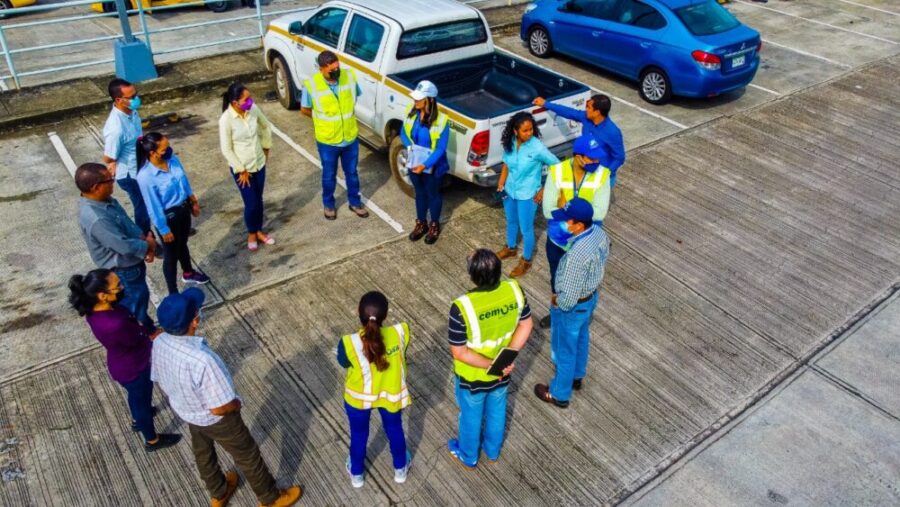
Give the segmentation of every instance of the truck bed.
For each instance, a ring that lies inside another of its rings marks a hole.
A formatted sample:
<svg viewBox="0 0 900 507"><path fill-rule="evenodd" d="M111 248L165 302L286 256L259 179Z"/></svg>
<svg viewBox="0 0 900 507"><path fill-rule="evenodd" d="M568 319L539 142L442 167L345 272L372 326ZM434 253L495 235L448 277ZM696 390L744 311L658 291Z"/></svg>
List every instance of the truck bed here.
<svg viewBox="0 0 900 507"><path fill-rule="evenodd" d="M529 105L536 95L553 100L587 91L587 87L560 75L496 50L494 53L392 75L393 79L413 89L420 80L430 80L438 87L440 103L473 119L488 119L510 113Z"/></svg>

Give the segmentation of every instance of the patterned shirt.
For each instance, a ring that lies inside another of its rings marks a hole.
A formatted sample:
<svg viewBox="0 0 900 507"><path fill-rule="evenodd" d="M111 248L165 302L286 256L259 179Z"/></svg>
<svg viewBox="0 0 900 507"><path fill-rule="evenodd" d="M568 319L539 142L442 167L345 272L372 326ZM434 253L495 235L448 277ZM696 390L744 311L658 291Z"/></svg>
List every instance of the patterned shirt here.
<svg viewBox="0 0 900 507"><path fill-rule="evenodd" d="M237 397L231 376L222 360L208 345L204 338L195 336L174 336L164 332L158 336L153 344L151 377L167 395L172 408L184 421L197 426L211 426L223 418L211 414L210 410L227 404Z"/></svg>
<svg viewBox="0 0 900 507"><path fill-rule="evenodd" d="M113 106L103 129L104 147L104 155L116 161L116 179L128 177L135 178L137 171L136 140L142 135L142 124L139 116L135 110L129 115Z"/></svg>
<svg viewBox="0 0 900 507"><path fill-rule="evenodd" d="M609 251L609 238L603 229L595 225L577 237L571 248L562 258L556 272L557 306L564 311L570 311L575 307L579 300L591 295L599 286L604 275L605 265Z"/></svg>

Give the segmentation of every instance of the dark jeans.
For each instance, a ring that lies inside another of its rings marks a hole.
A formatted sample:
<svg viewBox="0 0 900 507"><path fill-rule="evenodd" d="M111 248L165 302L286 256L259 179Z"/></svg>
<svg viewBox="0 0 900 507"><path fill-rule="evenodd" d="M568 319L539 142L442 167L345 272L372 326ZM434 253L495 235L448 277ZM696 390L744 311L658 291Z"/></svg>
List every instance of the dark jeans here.
<svg viewBox="0 0 900 507"><path fill-rule="evenodd" d="M146 206L144 201L137 181L129 176L125 176L124 178L116 180L119 187L127 193L132 204L134 212L134 221L144 234L148 233L151 229L151 223Z"/></svg>
<svg viewBox="0 0 900 507"><path fill-rule="evenodd" d="M249 234L253 234L261 231L262 229L264 207L263 202L263 195L265 183L266 170L265 166L255 173L250 173L249 186L245 187L241 187L238 183L238 175L241 173L234 173L232 168L232 173L241 195L244 205L244 220Z"/></svg>
<svg viewBox="0 0 900 507"><path fill-rule="evenodd" d="M169 294L177 294L177 264L181 264L182 272L193 272L188 244L191 225L190 205L181 205L166 210L166 222L175 239L170 243L166 243L166 255L163 260L163 272Z"/></svg>
<svg viewBox="0 0 900 507"><path fill-rule="evenodd" d="M351 437L350 450L351 474L356 475L363 475L369 429L370 415L373 409L358 409L349 405L345 401L344 406L349 420ZM394 469L401 469L407 465L407 448L402 423L401 411L391 412L379 407L383 427L389 441Z"/></svg>
<svg viewBox="0 0 900 507"><path fill-rule="evenodd" d="M345 176L349 204L354 207L361 207L360 184L357 170L359 151L359 143L358 138L350 144L342 147L317 143L322 167L322 194L323 204L326 209L335 209L334 193L336 188L337 168L339 160Z"/></svg>
<svg viewBox="0 0 900 507"><path fill-rule="evenodd" d="M442 205L441 184L443 179L432 174L417 174L410 172L409 175L415 190L415 202L417 219L424 222L428 219L426 213L430 213L431 221L439 222L441 213Z"/></svg>
<svg viewBox="0 0 900 507"><path fill-rule="evenodd" d="M230 454L246 480L250 484L260 503L267 505L273 503L279 495L275 479L262 459L259 448L243 421L239 411L227 414L218 422L210 426L198 426L189 424L193 452L199 473L210 495L215 498L222 498L227 490L226 480L219 464L214 444L218 444Z"/></svg>
<svg viewBox="0 0 900 507"><path fill-rule="evenodd" d="M550 270L551 285L552 293L556 294L556 272L559 264L565 252L562 248L553 243L548 237L545 247L547 257Z"/></svg>
<svg viewBox="0 0 900 507"><path fill-rule="evenodd" d="M151 368L147 367L136 379L126 383L121 383L127 393L127 400L131 415L137 427L146 441L156 440L157 436L153 421L152 404L153 383L151 380Z"/></svg>
<svg viewBox="0 0 900 507"><path fill-rule="evenodd" d="M150 297L146 279L146 266L143 261L138 264L127 268L115 268L114 270L119 278L125 290L125 296L119 304L127 308L130 312L139 322L150 330L154 330L156 326L153 321L149 316L147 312Z"/></svg>

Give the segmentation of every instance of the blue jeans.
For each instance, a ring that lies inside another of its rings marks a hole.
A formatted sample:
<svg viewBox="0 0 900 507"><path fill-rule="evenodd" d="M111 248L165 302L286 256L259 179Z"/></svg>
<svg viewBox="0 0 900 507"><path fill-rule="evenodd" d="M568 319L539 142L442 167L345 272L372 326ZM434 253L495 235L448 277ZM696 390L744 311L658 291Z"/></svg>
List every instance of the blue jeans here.
<svg viewBox="0 0 900 507"><path fill-rule="evenodd" d="M131 314L143 325L150 330L155 330L155 325L153 321L149 316L147 311L150 298L148 285L146 279L146 264L142 262L134 266L126 268L116 268L115 272L119 278L125 290L125 297L118 303L122 306L128 309Z"/></svg>
<svg viewBox="0 0 900 507"><path fill-rule="evenodd" d="M336 188L337 168L339 159L345 177L349 204L354 207L361 207L360 184L357 169L359 150L359 143L358 139L346 146L338 146L322 144L317 142L322 168L322 194L323 204L326 209L335 209L334 193Z"/></svg>
<svg viewBox="0 0 900 507"><path fill-rule="evenodd" d="M152 403L153 383L150 375L151 369L149 366L133 381L121 384L125 389L127 393L127 399L132 418L146 441L150 441L156 439L157 435L153 422Z"/></svg>
<svg viewBox="0 0 900 507"><path fill-rule="evenodd" d="M141 193L139 185L136 180L126 175L124 178L117 180L118 186L127 193L132 204L134 212L134 221L144 234L148 233L151 229L151 223L146 206Z"/></svg>
<svg viewBox="0 0 900 507"><path fill-rule="evenodd" d="M264 165L260 170L254 173L250 173L249 182L249 186L245 187L241 187L238 183L238 178L239 174L234 173L232 168L232 174L238 187L240 194L244 204L244 220L249 234L254 234L262 230L263 217L264 209L263 196L266 174L266 168Z"/></svg>
<svg viewBox="0 0 900 507"><path fill-rule="evenodd" d="M417 174L410 172L409 175L415 190L415 203L417 220L425 222L429 213L432 222L439 222L441 213L442 206L441 183L442 177L438 177L433 174Z"/></svg>
<svg viewBox="0 0 900 507"><path fill-rule="evenodd" d="M350 426L350 451L351 471L352 475L363 475L369 429L369 422L372 409L358 409L349 405L344 403ZM402 423L401 411L391 412L383 408L379 408L383 427L388 439L393 461L394 469L401 469L407 465L407 448Z"/></svg>
<svg viewBox="0 0 900 507"><path fill-rule="evenodd" d="M572 384L575 379L581 379L585 377L589 351L589 334L593 311L597 305L598 295L596 291L589 300L578 304L569 311L563 311L558 307L551 307L551 356L555 366L555 374L549 386L550 394L559 401L566 401L570 399L572 391Z"/></svg>
<svg viewBox="0 0 900 507"><path fill-rule="evenodd" d="M538 206L533 199L518 200L508 196L503 199L503 203L506 219L506 230L507 246L512 249L515 249L518 243L518 235L520 231L523 238L523 258L530 262L533 258L535 243L534 224L536 211Z"/></svg>
<svg viewBox="0 0 900 507"><path fill-rule="evenodd" d="M458 422L459 426L458 437L461 461L470 466L476 466L479 456L479 449L483 448L485 454L491 461L499 458L504 439L507 401L508 385L498 387L490 391L474 393L467 389L460 388L458 376L455 380L455 387L457 403L460 410Z"/></svg>

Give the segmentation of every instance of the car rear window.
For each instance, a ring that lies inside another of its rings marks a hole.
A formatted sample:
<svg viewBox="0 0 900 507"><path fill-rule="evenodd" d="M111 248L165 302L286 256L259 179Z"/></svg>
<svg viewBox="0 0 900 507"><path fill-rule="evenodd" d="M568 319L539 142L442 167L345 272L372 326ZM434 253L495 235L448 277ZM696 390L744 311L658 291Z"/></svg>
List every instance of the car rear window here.
<svg viewBox="0 0 900 507"><path fill-rule="evenodd" d="M701 36L717 34L730 30L740 25L740 22L729 12L724 8L713 1L684 7L674 10L676 14L690 31L695 35Z"/></svg>
<svg viewBox="0 0 900 507"><path fill-rule="evenodd" d="M424 27L404 32L400 38L396 58L401 59L425 55L487 42L487 33L483 22L479 19L474 19Z"/></svg>

